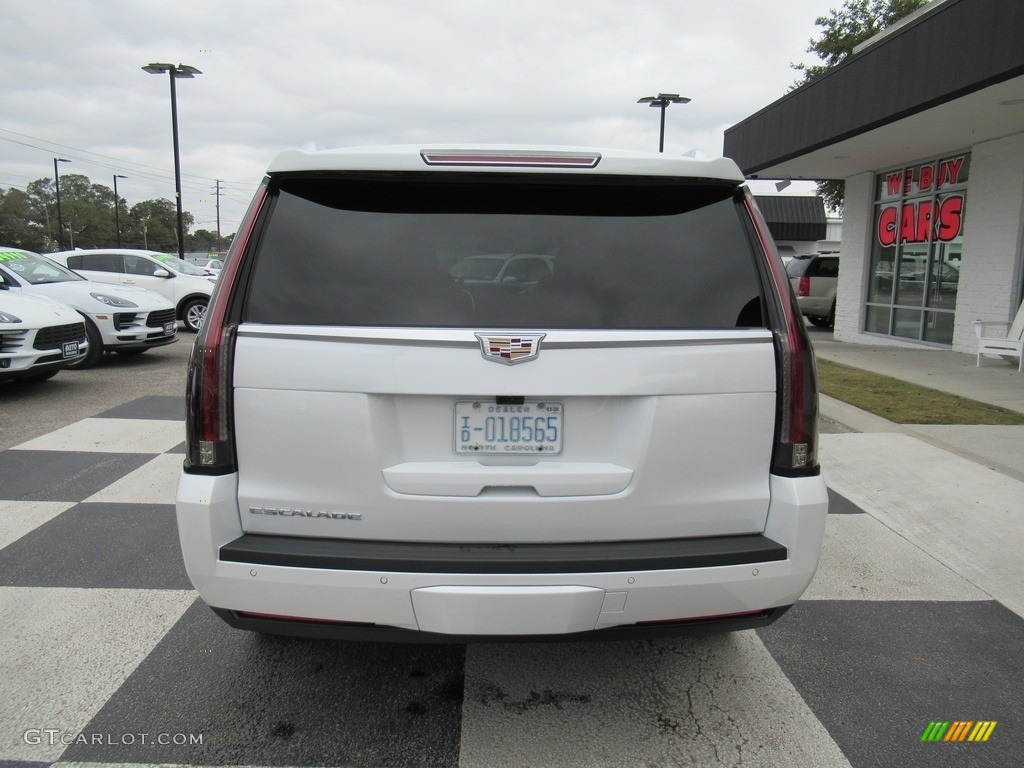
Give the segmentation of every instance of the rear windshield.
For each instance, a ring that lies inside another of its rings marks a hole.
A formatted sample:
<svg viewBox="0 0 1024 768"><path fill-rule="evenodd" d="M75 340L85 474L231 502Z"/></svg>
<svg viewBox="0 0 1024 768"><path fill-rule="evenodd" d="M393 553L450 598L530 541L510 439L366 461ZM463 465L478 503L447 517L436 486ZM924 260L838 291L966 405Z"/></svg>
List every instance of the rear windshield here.
<svg viewBox="0 0 1024 768"><path fill-rule="evenodd" d="M243 320L271 324L410 327L630 329L719 329L762 325L760 285L739 194L734 185L690 180L605 177L581 179L542 176L434 173L288 178L271 183L272 208L259 236Z"/></svg>
<svg viewBox="0 0 1024 768"><path fill-rule="evenodd" d="M787 267L787 272L790 277L838 277L838 258L812 258L797 258L790 261Z"/></svg>

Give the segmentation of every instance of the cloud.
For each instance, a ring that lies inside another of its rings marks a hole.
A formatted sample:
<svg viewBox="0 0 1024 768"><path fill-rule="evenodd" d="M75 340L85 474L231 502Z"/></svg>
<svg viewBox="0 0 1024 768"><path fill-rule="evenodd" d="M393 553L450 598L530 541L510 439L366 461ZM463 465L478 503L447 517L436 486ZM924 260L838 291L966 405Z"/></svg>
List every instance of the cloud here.
<svg viewBox="0 0 1024 768"><path fill-rule="evenodd" d="M713 4L644 0L625 3L608 0L430 0L362 0L216 3L185 0L160 4L113 0L97 5L66 0L38 0L9 15L2 52L0 188L52 174L53 154L72 155L75 170L103 184L115 172L130 176L118 189L131 202L156 196L173 198L169 82L140 69L150 61L192 64L204 74L177 83L184 205L205 221L214 178L225 180L233 196L222 200L223 231L233 231L268 162L279 150L315 140L326 146L434 142L554 143L656 149L659 112L636 104L637 97L665 91L689 95L691 104L671 107L666 116L666 152L683 152L697 146L712 155L721 153L723 127L736 123L782 95L795 78L789 62L808 60L807 41L815 33L814 18L827 12L835 0L798 0L782 3L742 0Z"/></svg>

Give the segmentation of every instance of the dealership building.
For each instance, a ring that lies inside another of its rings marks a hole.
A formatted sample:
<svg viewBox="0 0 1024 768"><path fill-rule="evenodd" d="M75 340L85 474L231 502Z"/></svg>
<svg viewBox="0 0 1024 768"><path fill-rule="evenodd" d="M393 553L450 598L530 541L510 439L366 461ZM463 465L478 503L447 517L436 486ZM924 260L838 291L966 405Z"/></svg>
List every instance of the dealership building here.
<svg viewBox="0 0 1024 768"><path fill-rule="evenodd" d="M1012 320L1024 293L1024 2L1001 0L937 0L864 43L838 65L726 131L724 149L750 179L843 179L846 183L835 328L836 339L861 343L935 346L970 353L977 351L974 320Z"/></svg>

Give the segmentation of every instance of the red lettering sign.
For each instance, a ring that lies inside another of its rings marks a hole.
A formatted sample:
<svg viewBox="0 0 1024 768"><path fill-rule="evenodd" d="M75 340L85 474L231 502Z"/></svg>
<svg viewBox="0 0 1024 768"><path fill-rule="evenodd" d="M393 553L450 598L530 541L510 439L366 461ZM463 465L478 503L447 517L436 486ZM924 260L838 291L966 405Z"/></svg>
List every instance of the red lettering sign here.
<svg viewBox="0 0 1024 768"><path fill-rule="evenodd" d="M949 242L955 239L962 231L964 195L948 195L940 204L938 221L936 228L936 238L942 242ZM959 167L957 167L957 173L959 173Z"/></svg>
<svg viewBox="0 0 1024 768"><path fill-rule="evenodd" d="M954 185L958 183L959 179L959 175L964 161L964 156L953 159L942 161L939 168L939 176L937 189L947 185Z"/></svg>
<svg viewBox="0 0 1024 768"><path fill-rule="evenodd" d="M925 191L931 188L934 177L934 168L931 164L927 165L921 166L919 174L919 191Z"/></svg>
<svg viewBox="0 0 1024 768"><path fill-rule="evenodd" d="M883 247L892 247L898 243L927 243L930 239L941 242L949 242L957 238L962 232L964 196L959 194L948 196L939 202L928 200L888 206L881 209L879 213L876 236Z"/></svg>
<svg viewBox="0 0 1024 768"><path fill-rule="evenodd" d="M888 196L897 196L900 194L903 181L903 172L896 172L894 173L890 173L887 177L887 192Z"/></svg>
<svg viewBox="0 0 1024 768"><path fill-rule="evenodd" d="M899 206L894 205L885 207L880 211L879 215L877 236L880 243L883 247L890 247L895 245L897 240L897 222L898 218Z"/></svg>

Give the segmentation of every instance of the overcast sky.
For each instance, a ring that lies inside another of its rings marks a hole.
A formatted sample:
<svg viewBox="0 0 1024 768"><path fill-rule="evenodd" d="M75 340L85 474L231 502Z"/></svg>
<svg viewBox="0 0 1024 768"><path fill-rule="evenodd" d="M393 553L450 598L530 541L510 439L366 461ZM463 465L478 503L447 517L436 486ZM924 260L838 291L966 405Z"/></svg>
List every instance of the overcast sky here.
<svg viewBox="0 0 1024 768"><path fill-rule="evenodd" d="M61 175L78 172L110 187L117 172L119 192L131 205L147 198L174 197L169 78L141 71L148 62L188 63L204 72L192 80L176 81L184 208L194 214L197 228L216 229L215 178L222 181L221 230L233 233L264 170L277 151L315 141L324 148L387 143L542 143L657 150L660 111L635 103L640 96L679 92L693 102L668 109L665 152L680 153L696 148L714 157L722 154L724 130L779 98L797 77L791 62L816 63L805 48L820 32L813 22L842 0L344 0L245 1L37 0L6 4L0 66L0 189L52 176L55 155L73 161L60 166ZM795 182L786 193L811 193L813 185ZM760 181L754 192L775 191L771 184Z"/></svg>

